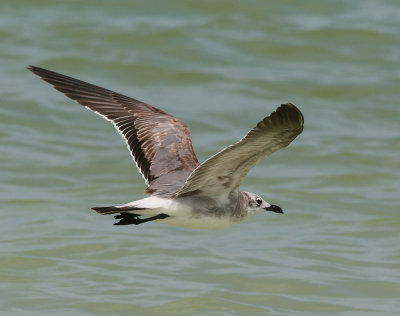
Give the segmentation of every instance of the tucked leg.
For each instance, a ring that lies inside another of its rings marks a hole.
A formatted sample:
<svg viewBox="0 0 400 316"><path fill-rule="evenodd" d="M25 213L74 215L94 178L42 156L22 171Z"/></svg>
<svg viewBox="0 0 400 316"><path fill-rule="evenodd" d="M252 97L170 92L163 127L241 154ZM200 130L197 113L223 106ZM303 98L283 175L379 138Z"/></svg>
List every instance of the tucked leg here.
<svg viewBox="0 0 400 316"><path fill-rule="evenodd" d="M136 214L124 213L119 214L121 215L114 216L115 219L119 219L121 220L113 225L128 225L132 224L137 225L147 222L152 221L159 219L163 219L170 216L167 215L162 213L155 216L142 219Z"/></svg>

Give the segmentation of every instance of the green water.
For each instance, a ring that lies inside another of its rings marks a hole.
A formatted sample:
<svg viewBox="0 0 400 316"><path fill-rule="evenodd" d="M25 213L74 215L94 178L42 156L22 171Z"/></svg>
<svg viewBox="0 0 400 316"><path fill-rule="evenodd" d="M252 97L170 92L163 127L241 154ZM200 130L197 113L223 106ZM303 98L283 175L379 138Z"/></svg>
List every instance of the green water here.
<svg viewBox="0 0 400 316"><path fill-rule="evenodd" d="M93 1L1 0L0 5L0 153L1 169L0 196L1 204L0 315L400 315L400 26L400 1L367 1ZM285 215L260 214L230 229L209 231L193 230L153 223L138 226L115 227L112 218L95 214L89 207L123 203L143 197L144 184L121 139L110 124L65 97L25 69L28 64L44 67L112 89L159 107L185 121L191 128L197 155L201 161L240 138L258 121L282 103L293 102L305 115L305 130L288 148L275 154L255 167L243 183L242 189L258 193L286 211Z"/></svg>

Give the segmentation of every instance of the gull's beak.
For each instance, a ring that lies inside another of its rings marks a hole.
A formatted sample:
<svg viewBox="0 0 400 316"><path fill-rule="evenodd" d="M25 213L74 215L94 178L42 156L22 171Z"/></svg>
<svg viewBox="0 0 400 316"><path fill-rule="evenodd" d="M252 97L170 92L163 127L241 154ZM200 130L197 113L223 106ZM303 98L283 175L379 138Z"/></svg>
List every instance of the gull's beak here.
<svg viewBox="0 0 400 316"><path fill-rule="evenodd" d="M282 214L284 213L282 209L279 206L275 205L270 205L269 207L263 208L267 211L271 211L276 213L280 213Z"/></svg>

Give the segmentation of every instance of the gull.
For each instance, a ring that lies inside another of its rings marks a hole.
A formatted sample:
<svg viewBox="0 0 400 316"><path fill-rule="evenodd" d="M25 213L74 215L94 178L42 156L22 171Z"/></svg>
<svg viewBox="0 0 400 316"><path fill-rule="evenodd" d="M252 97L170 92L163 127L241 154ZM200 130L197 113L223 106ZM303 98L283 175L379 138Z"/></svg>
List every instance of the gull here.
<svg viewBox="0 0 400 316"><path fill-rule="evenodd" d="M28 66L27 68L70 98L111 122L124 139L135 163L147 185L145 192L151 196L124 204L113 206L91 208L99 214L116 214L115 219L120 220L113 225L136 225L152 221L191 228L204 229L226 228L240 222L246 218L263 211L271 211L277 213L284 213L280 207L269 203L256 194L239 190L240 185L250 169L263 159L275 152L289 145L303 130L304 118L299 109L291 103L282 104L276 110L262 120L239 141L227 147L200 164L196 156L192 143L190 129L185 123L161 110L148 104L104 88L51 71L34 66Z"/></svg>

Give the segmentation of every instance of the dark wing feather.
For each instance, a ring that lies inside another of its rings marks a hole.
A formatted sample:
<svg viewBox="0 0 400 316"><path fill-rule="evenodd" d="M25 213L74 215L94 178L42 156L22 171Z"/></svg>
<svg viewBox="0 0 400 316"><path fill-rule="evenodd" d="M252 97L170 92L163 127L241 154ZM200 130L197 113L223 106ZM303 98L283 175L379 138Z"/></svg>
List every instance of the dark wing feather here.
<svg viewBox="0 0 400 316"><path fill-rule="evenodd" d="M252 167L261 160L278 150L287 146L302 132L304 120L303 116L299 109L290 103L280 105L275 112L265 118L242 139L238 142L224 149L203 163L191 174L182 188L175 196L179 197L196 194L205 194L209 196L225 196L233 191L237 191L244 178Z"/></svg>
<svg viewBox="0 0 400 316"><path fill-rule="evenodd" d="M189 175L199 164L193 148L190 131L187 125L176 118L158 109L140 101L94 85L48 70L33 66L27 68L70 98L112 122L124 139L136 164L148 185L146 192L161 195L166 195L174 193L182 186Z"/></svg>

